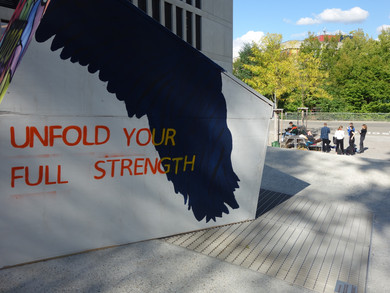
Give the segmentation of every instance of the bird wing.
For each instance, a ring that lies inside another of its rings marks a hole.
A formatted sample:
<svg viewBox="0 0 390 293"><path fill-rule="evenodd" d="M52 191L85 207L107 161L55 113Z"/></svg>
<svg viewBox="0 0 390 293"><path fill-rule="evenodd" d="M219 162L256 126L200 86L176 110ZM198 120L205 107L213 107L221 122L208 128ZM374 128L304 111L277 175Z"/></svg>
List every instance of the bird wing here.
<svg viewBox="0 0 390 293"><path fill-rule="evenodd" d="M147 115L150 129L160 133L168 128L176 130L175 146L156 145L160 158L183 158L175 160L176 164L187 162L187 170L179 172L175 168L166 173L167 179L173 183L175 192L181 194L198 221L206 218L207 222L229 212L227 205L234 209L239 207L234 195L239 180L233 169L231 160L232 144L232 137L227 125L227 113L226 102L222 92L221 73L223 69L126 0L52 0L36 32L36 41L43 42L54 36L51 46L52 51L61 49L60 57L87 67L90 73L98 72L100 80L107 82L107 90L125 103L129 117L140 117ZM193 171L190 163L191 159L195 161Z"/></svg>

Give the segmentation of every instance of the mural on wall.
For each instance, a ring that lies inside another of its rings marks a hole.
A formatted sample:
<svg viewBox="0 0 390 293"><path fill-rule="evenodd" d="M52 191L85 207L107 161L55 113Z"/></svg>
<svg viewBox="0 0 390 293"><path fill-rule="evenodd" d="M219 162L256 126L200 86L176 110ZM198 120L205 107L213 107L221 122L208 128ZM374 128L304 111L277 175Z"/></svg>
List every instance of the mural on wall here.
<svg viewBox="0 0 390 293"><path fill-rule="evenodd" d="M0 41L0 104L11 81L16 69L26 50L34 34L44 12L50 0L20 0L5 32Z"/></svg>
<svg viewBox="0 0 390 293"><path fill-rule="evenodd" d="M232 137L227 125L227 111L225 98L222 92L221 73L223 69L134 6L127 0L51 0L36 32L35 37L38 42L44 42L53 37L51 47L53 51L61 49L60 58L85 66L91 74L98 72L100 80L107 83L107 91L116 95L119 100L123 101L129 117L148 117L149 129L133 130L125 133L129 143L141 131L148 135L145 144L152 142L161 158L154 168L172 181L175 192L183 195L185 203L198 221L214 219L230 212L228 208L239 209L234 193L238 186L239 179L232 168L231 156L233 145ZM43 5L44 1L33 1Z"/></svg>

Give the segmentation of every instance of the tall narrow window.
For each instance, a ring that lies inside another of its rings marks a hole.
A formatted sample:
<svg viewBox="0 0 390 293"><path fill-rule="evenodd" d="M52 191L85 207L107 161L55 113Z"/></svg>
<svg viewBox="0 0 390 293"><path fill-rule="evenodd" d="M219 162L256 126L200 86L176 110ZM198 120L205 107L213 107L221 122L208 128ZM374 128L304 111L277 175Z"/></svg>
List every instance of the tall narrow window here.
<svg viewBox="0 0 390 293"><path fill-rule="evenodd" d="M196 0L195 3L195 7L199 9L201 9L201 0Z"/></svg>
<svg viewBox="0 0 390 293"><path fill-rule="evenodd" d="M164 12L165 14L165 27L172 31L172 4L165 2Z"/></svg>
<svg viewBox="0 0 390 293"><path fill-rule="evenodd" d="M152 16L156 21L160 22L160 0L152 0Z"/></svg>
<svg viewBox="0 0 390 293"><path fill-rule="evenodd" d="M176 34L181 38L183 38L183 9L178 7L176 7L176 30L177 28Z"/></svg>
<svg viewBox="0 0 390 293"><path fill-rule="evenodd" d="M147 12L147 5L146 0L138 0L138 8L145 12L146 14Z"/></svg>
<svg viewBox="0 0 390 293"><path fill-rule="evenodd" d="M192 25L192 13L188 11L186 13L186 32L187 42L192 45L193 44Z"/></svg>
<svg viewBox="0 0 390 293"><path fill-rule="evenodd" d="M201 29L202 28L201 23L201 16L197 15L196 16L195 24L196 38L196 49L201 50L201 38L202 34Z"/></svg>
<svg viewBox="0 0 390 293"><path fill-rule="evenodd" d="M192 5L192 0L186 0L186 3Z"/></svg>

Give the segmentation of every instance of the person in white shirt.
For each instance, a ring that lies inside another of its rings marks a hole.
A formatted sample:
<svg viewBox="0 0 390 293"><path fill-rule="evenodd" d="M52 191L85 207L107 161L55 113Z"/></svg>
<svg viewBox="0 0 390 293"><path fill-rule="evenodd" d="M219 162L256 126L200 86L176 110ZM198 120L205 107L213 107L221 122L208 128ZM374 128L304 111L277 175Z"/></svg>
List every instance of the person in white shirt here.
<svg viewBox="0 0 390 293"><path fill-rule="evenodd" d="M340 125L338 129L336 131L334 135L336 139L336 150L337 154L344 154L344 140L345 134L343 128L344 127ZM337 151L340 149L341 152Z"/></svg>

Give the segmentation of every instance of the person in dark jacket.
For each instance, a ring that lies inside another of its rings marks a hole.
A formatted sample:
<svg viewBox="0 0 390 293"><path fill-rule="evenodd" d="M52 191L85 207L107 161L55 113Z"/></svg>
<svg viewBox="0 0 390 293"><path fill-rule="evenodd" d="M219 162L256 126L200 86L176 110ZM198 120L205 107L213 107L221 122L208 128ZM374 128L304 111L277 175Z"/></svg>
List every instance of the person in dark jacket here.
<svg viewBox="0 0 390 293"><path fill-rule="evenodd" d="M285 136L296 135L298 134L298 129L296 125L294 125L292 121L290 123L289 121L289 126L286 130L282 137L282 143L284 140Z"/></svg>
<svg viewBox="0 0 390 293"><path fill-rule="evenodd" d="M355 153L355 129L353 123L350 123L348 128L347 130L349 138L349 146L347 152L347 154L354 155Z"/></svg>
<svg viewBox="0 0 390 293"><path fill-rule="evenodd" d="M364 147L363 142L364 142L367 131L367 126L368 125L364 124L363 123L362 128L359 132L360 134L360 138L359 153L363 153L364 151Z"/></svg>
<svg viewBox="0 0 390 293"><path fill-rule="evenodd" d="M322 141L322 151L325 152L329 152L330 150L330 142L329 138L330 128L328 127L326 121L321 129L321 133L320 138Z"/></svg>

